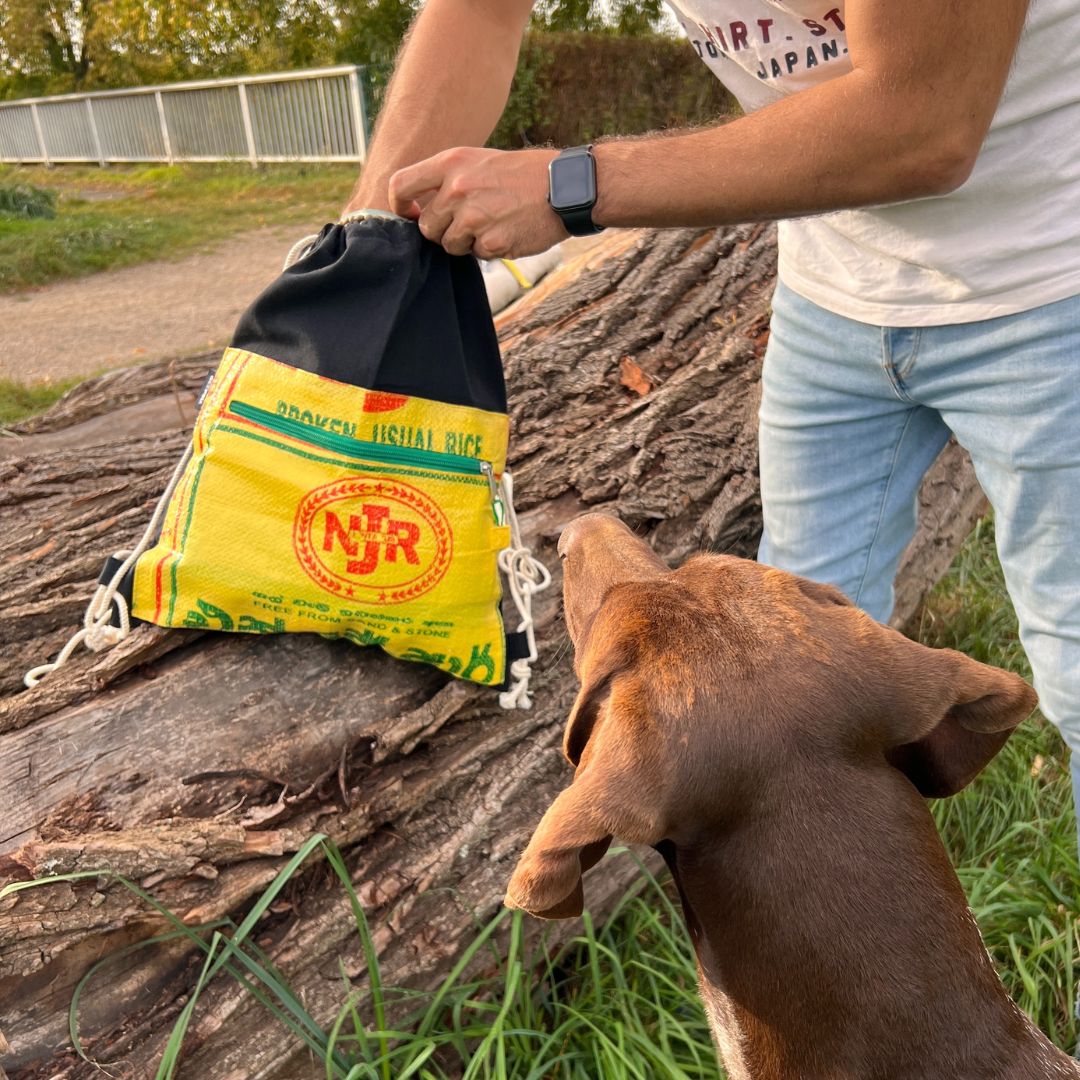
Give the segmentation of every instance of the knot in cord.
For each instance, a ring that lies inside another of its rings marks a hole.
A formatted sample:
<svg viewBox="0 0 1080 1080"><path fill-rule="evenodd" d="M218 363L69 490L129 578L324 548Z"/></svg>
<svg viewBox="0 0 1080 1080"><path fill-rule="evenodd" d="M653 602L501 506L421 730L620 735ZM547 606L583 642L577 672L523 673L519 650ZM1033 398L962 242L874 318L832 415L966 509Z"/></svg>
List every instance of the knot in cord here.
<svg viewBox="0 0 1080 1080"><path fill-rule="evenodd" d="M125 577L142 554L151 546L159 532L161 522L173 493L193 453L190 443L176 466L147 526L134 549L115 553L115 557L123 561L107 582L99 584L85 611L82 628L74 634L64 646L54 661L33 668L26 672L23 681L27 688L35 688L45 676L65 664L80 643L98 653L123 641L131 632L130 614L127 601L119 590ZM112 626L112 614L115 606L120 626Z"/></svg>
<svg viewBox="0 0 1080 1080"><path fill-rule="evenodd" d="M545 565L535 558L523 543L518 520L513 501L513 480L509 471L504 471L501 480L502 495L511 537L510 546L499 553L498 565L506 576L511 598L518 612L520 620L517 631L526 635L528 655L515 660L510 664L508 689L500 694L500 706L505 709L531 709L532 700L529 688L532 665L538 657L532 610L532 597L551 585L551 576Z"/></svg>

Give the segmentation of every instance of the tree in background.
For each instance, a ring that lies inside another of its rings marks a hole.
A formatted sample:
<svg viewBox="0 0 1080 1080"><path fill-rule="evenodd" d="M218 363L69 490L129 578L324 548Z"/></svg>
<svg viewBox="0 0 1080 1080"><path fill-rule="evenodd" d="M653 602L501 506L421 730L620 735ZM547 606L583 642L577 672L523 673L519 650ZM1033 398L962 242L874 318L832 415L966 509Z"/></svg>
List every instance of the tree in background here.
<svg viewBox="0 0 1080 1080"><path fill-rule="evenodd" d="M406 32L420 5L420 0L365 0L350 4L343 18L338 42L337 57L343 62L371 65L388 66L392 64Z"/></svg>
<svg viewBox="0 0 1080 1080"><path fill-rule="evenodd" d="M52 93L249 72L298 68L333 62L341 24L323 0L153 0L8 0L0 6L0 96Z"/></svg>
<svg viewBox="0 0 1080 1080"><path fill-rule="evenodd" d="M601 32L606 30L628 35L638 35L657 32L661 27L664 16L663 0L570 0L539 0L532 21L535 28L554 31L582 31Z"/></svg>
<svg viewBox="0 0 1080 1080"><path fill-rule="evenodd" d="M339 61L383 67L390 66L421 0L0 0L0 98L307 67ZM532 24L539 30L610 32L633 36L654 32L663 24L662 0L540 0Z"/></svg>
<svg viewBox="0 0 1080 1080"><path fill-rule="evenodd" d="M7 0L0 8L0 60L3 64L2 78L5 83L25 87L24 92L38 92L50 89L56 80L76 87L84 82L91 65L86 39L92 35L96 0Z"/></svg>

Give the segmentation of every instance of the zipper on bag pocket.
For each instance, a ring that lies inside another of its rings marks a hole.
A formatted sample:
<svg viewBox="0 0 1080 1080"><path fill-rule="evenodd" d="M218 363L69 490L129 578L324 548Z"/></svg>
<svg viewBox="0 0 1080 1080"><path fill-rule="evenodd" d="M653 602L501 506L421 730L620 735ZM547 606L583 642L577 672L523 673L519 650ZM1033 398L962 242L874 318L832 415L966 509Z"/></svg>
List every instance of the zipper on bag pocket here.
<svg viewBox="0 0 1080 1080"><path fill-rule="evenodd" d="M231 401L227 410L235 416L256 423L284 435L354 459L465 475L482 476L487 480L496 524L504 524L505 515L498 485L491 462L462 455L409 447L401 447L354 438L318 428L244 402Z"/></svg>

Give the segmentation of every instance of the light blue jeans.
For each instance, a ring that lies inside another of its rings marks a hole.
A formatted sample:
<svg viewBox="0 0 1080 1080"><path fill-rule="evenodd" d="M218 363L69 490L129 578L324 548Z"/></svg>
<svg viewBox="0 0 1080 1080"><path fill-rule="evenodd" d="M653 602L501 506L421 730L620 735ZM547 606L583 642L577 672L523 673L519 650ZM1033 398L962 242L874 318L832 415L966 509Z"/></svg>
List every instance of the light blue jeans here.
<svg viewBox="0 0 1080 1080"><path fill-rule="evenodd" d="M764 365L760 426L761 488L765 527L759 555L760 561L837 586L872 616L885 622L893 607L893 583L900 555L915 531L918 484L952 433L969 452L982 488L994 508L998 551L1044 714L1057 725L1070 748L1074 797L1080 815L1080 296L1015 315L971 323L917 328L882 327L854 321L824 310L780 284L774 296L771 334Z"/></svg>

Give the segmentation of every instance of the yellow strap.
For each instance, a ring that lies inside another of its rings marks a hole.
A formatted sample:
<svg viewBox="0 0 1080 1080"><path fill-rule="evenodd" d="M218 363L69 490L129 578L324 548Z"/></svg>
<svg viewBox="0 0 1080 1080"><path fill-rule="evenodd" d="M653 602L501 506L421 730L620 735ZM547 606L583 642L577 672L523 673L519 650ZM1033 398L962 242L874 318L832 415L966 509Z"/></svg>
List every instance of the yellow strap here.
<svg viewBox="0 0 1080 1080"><path fill-rule="evenodd" d="M526 290L531 289L534 283L528 280L513 260L507 258L499 259L507 268L521 287Z"/></svg>

